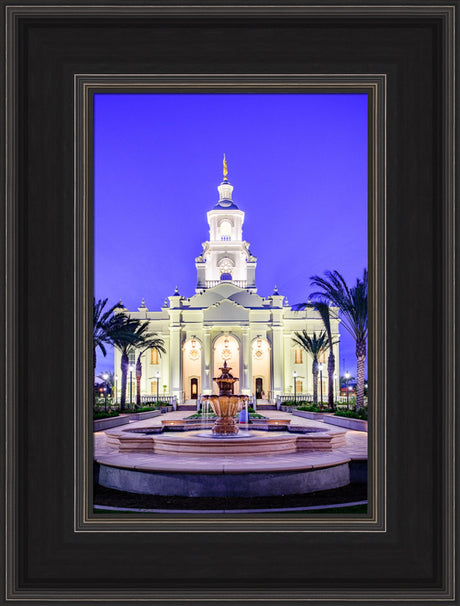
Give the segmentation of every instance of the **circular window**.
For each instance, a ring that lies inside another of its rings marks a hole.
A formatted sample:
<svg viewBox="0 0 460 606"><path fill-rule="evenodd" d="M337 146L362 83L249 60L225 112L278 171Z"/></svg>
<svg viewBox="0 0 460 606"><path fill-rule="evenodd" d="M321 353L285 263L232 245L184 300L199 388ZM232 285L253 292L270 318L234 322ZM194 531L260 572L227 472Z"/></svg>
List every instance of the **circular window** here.
<svg viewBox="0 0 460 606"><path fill-rule="evenodd" d="M223 258L219 263L219 269L221 274L229 274L231 277L234 266L232 260L228 258Z"/></svg>

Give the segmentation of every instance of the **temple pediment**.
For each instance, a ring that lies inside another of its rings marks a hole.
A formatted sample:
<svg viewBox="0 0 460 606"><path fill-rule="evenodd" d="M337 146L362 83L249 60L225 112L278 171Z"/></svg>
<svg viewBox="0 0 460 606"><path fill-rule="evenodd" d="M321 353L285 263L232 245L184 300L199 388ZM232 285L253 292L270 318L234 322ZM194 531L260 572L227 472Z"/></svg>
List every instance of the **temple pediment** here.
<svg viewBox="0 0 460 606"><path fill-rule="evenodd" d="M242 321L249 321L249 310L235 302L228 299L225 299L214 304L203 312L203 322L216 321L222 323Z"/></svg>
<svg viewBox="0 0 460 606"><path fill-rule="evenodd" d="M208 289L201 293L197 294L192 297L187 305L188 308L196 308L205 309L218 302L224 300L230 300L244 307L253 308L266 308L263 298L255 293L248 292L248 290L229 283L224 283Z"/></svg>

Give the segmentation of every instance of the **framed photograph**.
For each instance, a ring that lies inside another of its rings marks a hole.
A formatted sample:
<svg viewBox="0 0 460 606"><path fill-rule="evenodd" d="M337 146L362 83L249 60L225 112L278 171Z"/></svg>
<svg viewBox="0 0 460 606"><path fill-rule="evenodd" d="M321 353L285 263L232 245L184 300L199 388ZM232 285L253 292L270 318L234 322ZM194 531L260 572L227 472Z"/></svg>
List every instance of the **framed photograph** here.
<svg viewBox="0 0 460 606"><path fill-rule="evenodd" d="M456 3L314 4L189 4L18 5L5 2L5 118L5 416L4 601L53 602L249 603L455 602L454 546L455 228L454 201L455 77L454 44ZM357 325L345 336L365 289L368 331L361 349ZM346 303L337 296L337 284L345 285Z"/></svg>
<svg viewBox="0 0 460 606"><path fill-rule="evenodd" d="M367 399L366 360L362 358L361 385L347 369L356 368L356 343L361 339L367 346L367 261L368 191L372 192L371 224L374 232L383 221L384 197L371 170L372 187L368 187L368 158L370 145L383 174L385 78L287 77L202 77L196 80L197 88L223 91L219 93L189 93L192 77L167 76L145 78L140 90L129 76L97 79L79 74L77 84L84 116L94 115L93 124L82 122L82 140L87 137L95 159L82 157L82 163L95 165L94 203L83 198L77 208L94 207L95 341L94 452L94 522L114 522L114 512L173 513L224 509L226 515L252 509L257 513L316 511L331 514L361 513L367 514ZM341 272L324 270L331 280L345 283L344 273L361 275L342 295L355 309L342 319L343 301L303 295L306 267L327 265L329 257L342 264ZM241 147L240 171L242 175L261 174L261 183L248 192L247 213L234 195L228 160ZM206 213L198 178L208 158L218 156L217 198ZM185 261L193 240L193 224L201 207L210 231L199 255L192 256L193 272ZM144 228L126 230L126 203L134 184L140 194L131 202L132 218L142 214ZM324 237L330 215L345 216L329 227L336 251L327 252ZM372 478L373 493L384 492L384 478L375 469ZM270 258L256 279L257 258L254 247ZM171 295L165 299L160 292L174 278L190 296L169 285ZM246 240L246 215L254 228L254 245ZM371 514L360 522L377 521L377 504L373 502ZM262 284L273 277L276 266L281 275L277 285ZM371 430L374 451L385 446ZM290 289L289 298L306 303L290 306L285 289ZM369 124L381 122L381 128L368 134ZM146 295L136 302L134 292L140 287ZM219 158L224 140L230 153ZM127 92L111 94L113 84ZM307 236L308 244L302 253L299 244ZM302 219L313 228L305 235ZM152 280L142 279L151 266ZM168 86L184 92L168 93ZM152 213L152 197L159 201ZM84 415L77 401L76 414ZM376 210L380 199L380 222Z"/></svg>

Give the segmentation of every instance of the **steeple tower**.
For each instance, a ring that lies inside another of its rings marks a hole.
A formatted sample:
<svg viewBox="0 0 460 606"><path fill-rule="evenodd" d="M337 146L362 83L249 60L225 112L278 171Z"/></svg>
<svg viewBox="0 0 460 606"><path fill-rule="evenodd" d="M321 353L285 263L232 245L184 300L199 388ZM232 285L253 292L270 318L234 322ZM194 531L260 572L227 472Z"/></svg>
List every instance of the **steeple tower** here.
<svg viewBox="0 0 460 606"><path fill-rule="evenodd" d="M218 187L219 199L214 208L207 213L208 222L210 230L208 241L203 243L203 253L196 258L197 278L197 284L196 291L199 292L205 288L211 288L223 282L230 282L240 287L256 292L255 279L255 271L257 259L252 255L249 249L249 243L242 239L242 229L245 213L241 211L232 199L233 187L228 180L228 167L227 160L224 153L223 164L223 180Z"/></svg>
<svg viewBox="0 0 460 606"><path fill-rule="evenodd" d="M233 204L235 208L238 208L234 204L232 200L233 186L229 183L228 178L228 167L226 158L224 153L223 164L223 176L224 178L222 182L218 187L219 197L218 206L222 208L229 208Z"/></svg>

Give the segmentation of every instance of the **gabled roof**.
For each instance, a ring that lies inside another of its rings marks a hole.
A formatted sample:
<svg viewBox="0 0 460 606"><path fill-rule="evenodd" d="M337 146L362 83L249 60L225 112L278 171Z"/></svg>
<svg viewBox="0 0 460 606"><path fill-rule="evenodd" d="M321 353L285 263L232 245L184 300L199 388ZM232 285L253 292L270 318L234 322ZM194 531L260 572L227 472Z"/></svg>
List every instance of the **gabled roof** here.
<svg viewBox="0 0 460 606"><path fill-rule="evenodd" d="M187 309L205 309L217 303L226 299L243 307L252 308L256 308L267 309L266 302L264 305L264 299L255 293L252 293L246 289L242 288L230 283L222 283L212 288L206 289L204 292L194 295L187 304Z"/></svg>

